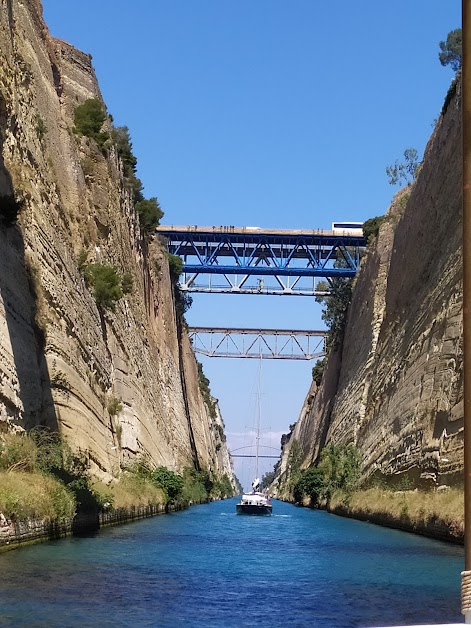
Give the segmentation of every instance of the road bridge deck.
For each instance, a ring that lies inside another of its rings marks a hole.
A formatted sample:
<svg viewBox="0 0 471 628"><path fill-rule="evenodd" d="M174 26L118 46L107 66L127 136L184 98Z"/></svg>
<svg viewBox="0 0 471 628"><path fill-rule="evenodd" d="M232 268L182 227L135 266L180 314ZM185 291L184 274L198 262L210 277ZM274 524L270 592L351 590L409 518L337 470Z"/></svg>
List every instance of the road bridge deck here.
<svg viewBox="0 0 471 628"><path fill-rule="evenodd" d="M180 283L183 290L197 292L225 292L255 294L293 294L312 295L318 293L316 280L309 285L305 280L312 280L354 277L359 266L361 253L367 243L360 229L328 231L317 229L304 230L264 229L257 227L214 226L196 226L159 226L155 233L164 238L169 253L180 256L183 260L183 276ZM223 285L215 284L210 278L213 274L224 278ZM266 281L271 278L271 285Z"/></svg>

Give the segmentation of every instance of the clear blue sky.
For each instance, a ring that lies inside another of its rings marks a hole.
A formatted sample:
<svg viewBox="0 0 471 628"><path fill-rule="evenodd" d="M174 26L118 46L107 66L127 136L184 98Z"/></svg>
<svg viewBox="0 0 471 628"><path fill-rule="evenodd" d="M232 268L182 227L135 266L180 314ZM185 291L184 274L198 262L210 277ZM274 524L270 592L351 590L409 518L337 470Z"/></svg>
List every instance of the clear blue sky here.
<svg viewBox="0 0 471 628"><path fill-rule="evenodd" d="M329 2L306 0L43 0L45 18L52 34L91 54L104 99L117 125L129 126L146 197L157 196L165 212L163 224L248 225L277 228L328 228L333 220L365 220L385 212L395 191L388 183L384 168L403 156L404 148L415 147L422 154L454 73L438 62L438 42L461 24L461 0L366 0ZM186 319L193 325L217 325L319 328L321 307L311 298L226 295L197 295ZM241 437L255 421L256 360L201 359L223 413L229 443L233 448L249 442ZM311 379L312 362L266 361L262 365L262 422L267 431L265 443L277 447L280 435L296 420ZM245 487L254 473L247 461L237 463L236 470ZM261 471L273 468L270 461Z"/></svg>

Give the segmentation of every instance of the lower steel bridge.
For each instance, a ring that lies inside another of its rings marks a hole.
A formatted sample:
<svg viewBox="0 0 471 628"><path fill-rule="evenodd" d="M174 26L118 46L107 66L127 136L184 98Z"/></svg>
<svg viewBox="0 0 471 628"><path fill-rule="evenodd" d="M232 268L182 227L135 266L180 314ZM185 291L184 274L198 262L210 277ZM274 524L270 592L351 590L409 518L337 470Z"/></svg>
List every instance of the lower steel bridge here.
<svg viewBox="0 0 471 628"><path fill-rule="evenodd" d="M252 358L302 360L318 359L324 357L326 350L325 345L326 331L306 330L233 328L207 327L189 327L188 332L195 352L211 357Z"/></svg>
<svg viewBox="0 0 471 628"><path fill-rule="evenodd" d="M361 254L367 244L361 229L311 230L279 230L254 227L215 226L211 227L189 226L158 226L155 233L164 240L169 253L180 256L184 262L180 282L182 290L192 292L295 295L320 295L329 293L329 282L335 278L353 278L359 267Z"/></svg>

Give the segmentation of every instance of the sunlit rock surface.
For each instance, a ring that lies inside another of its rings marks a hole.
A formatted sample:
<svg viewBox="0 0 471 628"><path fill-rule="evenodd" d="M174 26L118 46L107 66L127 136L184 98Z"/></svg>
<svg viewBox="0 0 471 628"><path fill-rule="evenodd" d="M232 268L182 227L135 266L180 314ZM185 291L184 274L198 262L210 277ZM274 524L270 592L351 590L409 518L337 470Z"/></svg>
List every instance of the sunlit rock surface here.
<svg viewBox="0 0 471 628"><path fill-rule="evenodd" d="M285 447L281 467L281 476L286 478L293 444L301 449L301 466L306 467L315 462L323 446L331 441L340 444L354 443L361 450L366 474L388 479L404 473L426 485L449 484L462 482L463 411L462 362L462 192L460 83L444 117L439 120L425 152L423 164L415 184L400 191L395 197L375 242L370 247L357 277L342 351L331 356L319 390L314 383L307 396L298 421Z"/></svg>
<svg viewBox="0 0 471 628"><path fill-rule="evenodd" d="M124 463L144 454L154 463L178 470L195 462L217 473L232 473L219 414L212 420L200 393L195 358L185 331L178 337L172 292L165 255L159 243L143 238L123 178L120 162L113 149L105 156L92 141L74 134L73 109L88 98L101 97L90 56L51 36L44 25L40 0L4 0L0 5L0 196L21 198L25 202L16 225L0 228L0 426L31 427L42 423L60 431L74 447L89 451L92 473L107 480ZM89 262L107 262L132 275L133 291L118 302L115 312L100 311L78 268L83 250ZM115 415L107 410L114 399L121 401L122 410Z"/></svg>

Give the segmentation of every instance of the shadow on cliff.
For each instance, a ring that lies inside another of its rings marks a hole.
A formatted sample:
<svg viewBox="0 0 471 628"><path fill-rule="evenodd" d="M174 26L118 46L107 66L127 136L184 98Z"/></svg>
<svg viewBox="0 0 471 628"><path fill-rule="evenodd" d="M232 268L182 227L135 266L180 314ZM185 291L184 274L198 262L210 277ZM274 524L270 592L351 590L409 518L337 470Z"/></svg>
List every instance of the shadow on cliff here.
<svg viewBox="0 0 471 628"><path fill-rule="evenodd" d="M18 401L0 392L0 403L5 405L7 417L28 430L37 425L46 425L53 431L58 431L58 422L54 405L49 374L45 357L45 334L38 324L38 297L36 289L37 279L34 275L34 270L28 262L25 253L25 245L22 233L16 221L24 203L16 197L11 177L5 166L3 155L4 136L8 121L6 104L0 93L0 288L0 299L4 306L6 326L6 337L4 341L4 350L7 355L11 352L13 358L15 371L12 375L12 381Z"/></svg>

